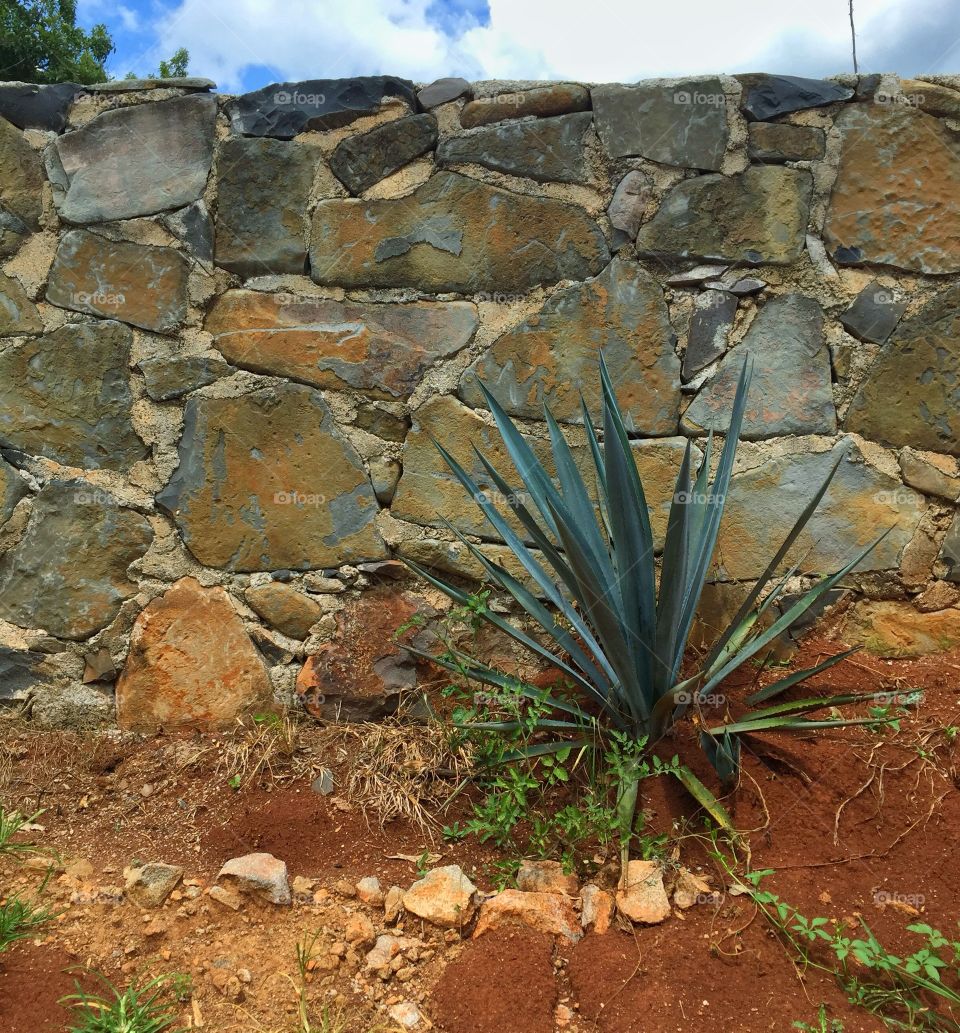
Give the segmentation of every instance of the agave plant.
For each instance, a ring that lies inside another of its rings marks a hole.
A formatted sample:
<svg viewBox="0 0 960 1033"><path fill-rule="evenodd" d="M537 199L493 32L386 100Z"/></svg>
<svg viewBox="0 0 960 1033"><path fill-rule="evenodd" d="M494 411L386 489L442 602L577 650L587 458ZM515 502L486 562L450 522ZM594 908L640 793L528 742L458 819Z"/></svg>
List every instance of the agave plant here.
<svg viewBox="0 0 960 1033"><path fill-rule="evenodd" d="M787 555L826 492L843 456L836 462L728 626L690 674L681 673L690 633L716 546L752 374L752 359L746 356L712 484L713 436L708 436L699 467L695 472L691 441L687 443L669 513L658 585L654 541L646 498L608 371L601 356L602 445L587 405L581 404L598 501L594 502L557 421L545 406L555 477L550 474L488 388L480 386L523 488L521 492L475 447L477 459L513 516L507 515L439 441L435 443L448 466L523 567L530 581L522 582L451 527L481 565L489 582L508 593L540 631L535 635L490 609L481 610L482 618L555 667L574 690L568 698L523 683L454 648L442 656L419 654L462 676L537 700L552 711L537 727L549 740L530 743L521 755L534 756L595 743L590 712L599 712L617 732L653 747L685 711L693 709L702 747L723 781L731 781L738 772L741 735L773 729L798 731L869 722L876 719L808 716L871 696L856 694L775 703L735 720L715 724L705 719L699 705L729 674L765 649L850 572L882 538L883 534L832 575L823 578L774 618L774 610L799 566L777 576ZM751 695L748 704L766 703L854 652L848 649L807 670L796 671ZM688 767L679 770L686 787L725 824L730 819ZM639 781L628 777L620 789L621 828L631 828ZM468 594L413 562L410 567L460 605L467 605ZM508 733L520 728L516 722L484 722L471 726Z"/></svg>

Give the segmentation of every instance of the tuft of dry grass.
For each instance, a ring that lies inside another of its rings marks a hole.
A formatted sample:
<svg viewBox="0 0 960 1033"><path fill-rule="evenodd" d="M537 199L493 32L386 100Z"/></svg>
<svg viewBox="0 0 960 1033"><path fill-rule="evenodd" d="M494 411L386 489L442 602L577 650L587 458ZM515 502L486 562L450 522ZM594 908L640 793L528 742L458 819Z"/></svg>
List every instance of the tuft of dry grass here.
<svg viewBox="0 0 960 1033"><path fill-rule="evenodd" d="M229 781L234 787L270 784L282 784L300 777L310 768L305 756L308 752L301 743L299 722L289 712L282 715L272 714L247 720L238 720L235 730L225 741L219 750L215 772Z"/></svg>

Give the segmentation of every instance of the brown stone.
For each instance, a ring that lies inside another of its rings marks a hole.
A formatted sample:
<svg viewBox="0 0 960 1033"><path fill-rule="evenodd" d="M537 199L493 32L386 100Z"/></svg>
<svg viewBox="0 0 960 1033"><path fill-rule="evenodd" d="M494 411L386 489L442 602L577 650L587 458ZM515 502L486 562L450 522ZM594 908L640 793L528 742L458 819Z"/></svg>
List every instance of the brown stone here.
<svg viewBox="0 0 960 1033"><path fill-rule="evenodd" d="M182 578L141 612L131 634L130 651L116 689L118 725L125 730L152 733L160 729L189 728L208 730L231 728L239 717L255 708L271 706L272 689L268 671L223 588L203 588L195 579Z"/></svg>
<svg viewBox="0 0 960 1033"><path fill-rule="evenodd" d="M642 924L660 924L671 914L670 902L664 886L663 872L658 862L643 860L630 860L621 885L616 894L616 902L618 910L631 921Z"/></svg>
<svg viewBox="0 0 960 1033"><path fill-rule="evenodd" d="M960 498L960 465L956 458L906 447L900 453L901 472L905 483L921 492L955 502Z"/></svg>
<svg viewBox="0 0 960 1033"><path fill-rule="evenodd" d="M272 626L284 634L294 638L304 639L322 614L321 606L314 600L288 585L278 582L272 582L267 584L250 587L245 591L245 599L254 611Z"/></svg>
<svg viewBox="0 0 960 1033"><path fill-rule="evenodd" d="M524 892L519 890L507 889L483 902L480 908L477 924L473 936L478 937L489 931L520 925L527 926L539 932L562 937L571 943L577 942L582 936L580 921L573 907L571 898L564 894L541 892Z"/></svg>
<svg viewBox="0 0 960 1033"><path fill-rule="evenodd" d="M900 94L909 104L931 115L955 119L960 119L960 91L944 86L916 79L900 79Z"/></svg>
<svg viewBox="0 0 960 1033"><path fill-rule="evenodd" d="M465 104L459 116L462 128L472 128L507 119L521 118L526 116L549 117L577 111L587 111L590 107L590 95L586 88L577 84L558 83L546 86L476 99Z"/></svg>
<svg viewBox="0 0 960 1033"><path fill-rule="evenodd" d="M825 135L823 130L815 127L797 126L784 123L754 122L748 125L748 155L752 160L763 162L798 161L811 161L823 158L825 151Z"/></svg>
<svg viewBox="0 0 960 1033"><path fill-rule="evenodd" d="M612 895L593 884L584 885L581 895L582 906L581 915L581 923L584 930L602 934L608 931L614 915L615 900Z"/></svg>
<svg viewBox="0 0 960 1033"><path fill-rule="evenodd" d="M538 860L522 860L517 877L517 888L525 892L562 893L572 897L578 896L580 891L579 881L575 875L565 873L561 862Z"/></svg>
<svg viewBox="0 0 960 1033"><path fill-rule="evenodd" d="M434 925L450 928L461 928L470 922L476 907L477 888L456 864L433 869L409 888L404 895L404 907L406 911Z"/></svg>
<svg viewBox="0 0 960 1033"><path fill-rule="evenodd" d="M329 390L355 389L380 398L406 398L413 392L426 370L437 360L450 357L469 343L477 326L477 307L467 302L388 304L342 302L281 293L273 294L238 289L220 296L208 315L205 328L215 336L214 345L235 365L258 372L282 376Z"/></svg>
<svg viewBox="0 0 960 1033"><path fill-rule="evenodd" d="M897 601L863 601L856 604L847 615L842 628L843 641L849 645L862 644L869 652L886 657L901 657L925 655L949 650L960 644L960 608L951 606L925 613L918 612L910 603Z"/></svg>
<svg viewBox="0 0 960 1033"><path fill-rule="evenodd" d="M960 600L960 587L941 580L937 580L931 583L927 589L915 598L914 604L921 613L931 613L943 610L956 605Z"/></svg>
<svg viewBox="0 0 960 1033"><path fill-rule="evenodd" d="M43 175L41 157L27 142L23 134L5 119L0 118L0 256L9 255L18 248L23 238L31 231L39 228L39 219L42 212Z"/></svg>
<svg viewBox="0 0 960 1033"><path fill-rule="evenodd" d="M184 321L187 309L188 262L177 250L112 241L85 230L72 230L62 237L50 274L47 291L47 301L68 309L123 321L145 329L166 333L174 332Z"/></svg>
<svg viewBox="0 0 960 1033"><path fill-rule="evenodd" d="M0 273L0 336L23 335L41 332L43 328L43 322L36 307L28 297L18 281Z"/></svg>

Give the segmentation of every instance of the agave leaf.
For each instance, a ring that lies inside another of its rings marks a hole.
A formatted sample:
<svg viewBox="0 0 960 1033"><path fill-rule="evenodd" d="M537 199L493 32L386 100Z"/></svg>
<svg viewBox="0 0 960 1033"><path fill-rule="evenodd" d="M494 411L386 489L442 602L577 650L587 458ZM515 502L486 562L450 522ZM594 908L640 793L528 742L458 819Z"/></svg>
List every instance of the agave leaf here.
<svg viewBox="0 0 960 1033"><path fill-rule="evenodd" d="M824 697L813 697L800 700L780 703L776 705L749 712L749 720L762 719L773 716L801 713L865 702L876 702L877 693L848 693Z"/></svg>
<svg viewBox="0 0 960 1033"><path fill-rule="evenodd" d="M707 788L687 766L681 764L678 768L672 769L679 780L691 795L710 815L719 826L730 833L736 832L732 819L727 811L712 792Z"/></svg>
<svg viewBox="0 0 960 1033"><path fill-rule="evenodd" d="M506 753L499 759L499 763L509 763L513 761L548 755L558 753L564 750L593 748L596 744L590 740L573 740L567 739L547 743L531 744L519 749Z"/></svg>
<svg viewBox="0 0 960 1033"><path fill-rule="evenodd" d="M781 694L793 686L835 665L861 649L860 644L837 654L814 666L798 671L778 680L747 697L746 703L753 705L767 700Z"/></svg>
<svg viewBox="0 0 960 1033"><path fill-rule="evenodd" d="M725 731L723 735L713 736L705 732L701 732L699 738L701 747L723 783L729 783L735 781L739 772L741 747L739 738L735 735L731 735L729 731Z"/></svg>
<svg viewBox="0 0 960 1033"><path fill-rule="evenodd" d="M875 725L883 722L880 718L843 718L816 720L786 717L775 717L755 719L746 717L741 720L713 727L707 729L708 734L715 736L726 734L738 734L771 730L778 731L799 731L865 725Z"/></svg>
<svg viewBox="0 0 960 1033"><path fill-rule="evenodd" d="M477 730L505 732L513 732L523 730L565 729L581 733L585 730L583 723L565 721L556 719L538 719L531 727L530 723L517 720L513 721L468 721L455 723L455 727Z"/></svg>

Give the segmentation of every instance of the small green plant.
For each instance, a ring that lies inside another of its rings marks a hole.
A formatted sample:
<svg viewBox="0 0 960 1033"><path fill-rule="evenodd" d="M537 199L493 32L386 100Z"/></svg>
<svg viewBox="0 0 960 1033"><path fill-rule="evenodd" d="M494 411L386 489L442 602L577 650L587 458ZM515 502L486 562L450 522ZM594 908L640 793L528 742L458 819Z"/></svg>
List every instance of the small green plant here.
<svg viewBox="0 0 960 1033"><path fill-rule="evenodd" d="M32 936L53 917L52 913L43 906L14 894L5 899L0 906L0 953L4 952L14 943Z"/></svg>
<svg viewBox="0 0 960 1033"><path fill-rule="evenodd" d="M186 1033L185 1027L175 1027L178 996L183 994L185 985L183 976L161 975L140 985L132 984L122 991L102 976L97 977L104 990L99 994L85 991L78 982L76 993L63 998L60 1003L73 1009L75 1014L69 1033Z"/></svg>
<svg viewBox="0 0 960 1033"><path fill-rule="evenodd" d="M23 854L35 852L37 848L33 844L17 840L17 835L27 827L35 822L43 812L39 811L30 816L25 815L16 810L9 811L0 803L0 855Z"/></svg>
<svg viewBox="0 0 960 1033"><path fill-rule="evenodd" d="M827 1014L826 1006L821 1004L818 1011L815 1025L802 1021L795 1021L792 1028L809 1033L844 1033L844 1027L843 1022L838 1019L830 1019Z"/></svg>

